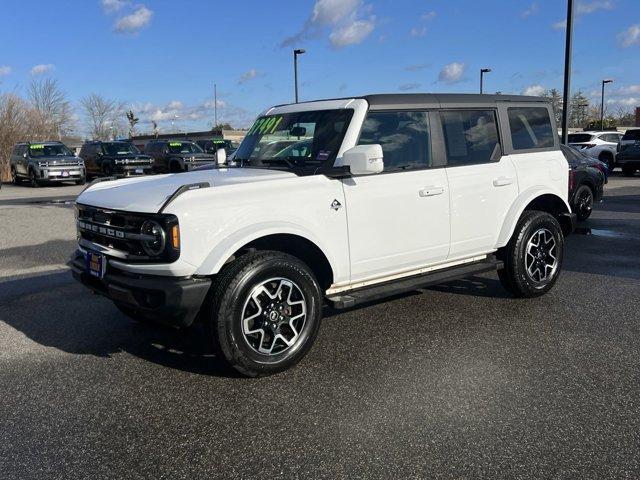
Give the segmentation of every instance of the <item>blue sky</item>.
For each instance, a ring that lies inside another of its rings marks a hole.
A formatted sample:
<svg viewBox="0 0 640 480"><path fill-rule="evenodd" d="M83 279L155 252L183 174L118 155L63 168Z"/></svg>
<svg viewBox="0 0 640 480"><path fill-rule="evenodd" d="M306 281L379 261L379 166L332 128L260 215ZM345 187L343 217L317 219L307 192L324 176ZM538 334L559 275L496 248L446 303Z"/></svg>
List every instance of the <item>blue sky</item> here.
<svg viewBox="0 0 640 480"><path fill-rule="evenodd" d="M479 68L491 67L494 71L486 76L486 92L531 93L562 85L566 3L562 0L218 0L97 0L11 1L11 9L0 30L0 91L23 92L32 77L53 76L74 103L91 92L126 102L142 119L141 130L149 130L150 119L157 119L165 130L175 114L182 128L209 128L213 119L213 83L219 86L219 119L240 127L249 125L255 115L267 106L293 100L292 47L308 50L300 60L300 86L302 100L380 92L477 92ZM597 103L601 78L613 78L616 82L608 87L611 108L640 106L640 9L637 0L578 0L575 30L573 90L581 89Z"/></svg>

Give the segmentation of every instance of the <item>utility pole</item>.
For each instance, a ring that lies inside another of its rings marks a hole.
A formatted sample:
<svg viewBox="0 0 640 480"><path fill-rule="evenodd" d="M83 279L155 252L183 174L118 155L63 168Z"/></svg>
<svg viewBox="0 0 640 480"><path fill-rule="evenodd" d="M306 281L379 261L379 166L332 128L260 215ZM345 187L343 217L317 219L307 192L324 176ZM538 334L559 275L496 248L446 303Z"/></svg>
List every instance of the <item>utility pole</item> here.
<svg viewBox="0 0 640 480"><path fill-rule="evenodd" d="M571 64L572 62L572 49L574 4L573 0L568 0L567 5L567 16L566 31L565 54L564 77L563 107L562 120L562 138L561 143L566 145L568 141L568 129L569 113L570 91Z"/></svg>
<svg viewBox="0 0 640 480"><path fill-rule="evenodd" d="M217 109L217 84L214 83L214 129L216 128L218 124Z"/></svg>

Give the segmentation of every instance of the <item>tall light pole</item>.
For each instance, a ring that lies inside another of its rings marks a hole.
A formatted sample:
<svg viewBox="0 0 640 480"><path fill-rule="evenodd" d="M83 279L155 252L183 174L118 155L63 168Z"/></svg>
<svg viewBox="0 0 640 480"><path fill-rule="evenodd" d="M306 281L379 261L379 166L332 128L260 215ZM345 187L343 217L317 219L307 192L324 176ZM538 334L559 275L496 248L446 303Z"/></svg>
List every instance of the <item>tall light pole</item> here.
<svg viewBox="0 0 640 480"><path fill-rule="evenodd" d="M482 68L480 71L480 94L483 94L483 77L485 73L488 73L492 71L491 68Z"/></svg>
<svg viewBox="0 0 640 480"><path fill-rule="evenodd" d="M214 129L216 128L218 124L217 109L217 84L214 83Z"/></svg>
<svg viewBox="0 0 640 480"><path fill-rule="evenodd" d="M603 79L602 82L601 106L601 113L600 118L601 126L600 130L603 131L604 129L604 101L605 85L609 83L613 83L613 79Z"/></svg>
<svg viewBox="0 0 640 480"><path fill-rule="evenodd" d="M573 0L568 0L567 7L566 37L565 48L564 82L562 117L562 138L561 143L566 145L568 142L568 136L569 106L572 53L573 23L574 12L573 5Z"/></svg>
<svg viewBox="0 0 640 480"><path fill-rule="evenodd" d="M293 51L294 57L294 73L295 95L295 103L298 103L299 99L298 90L298 58L297 60L298 55L301 55L307 52L303 49L296 49Z"/></svg>

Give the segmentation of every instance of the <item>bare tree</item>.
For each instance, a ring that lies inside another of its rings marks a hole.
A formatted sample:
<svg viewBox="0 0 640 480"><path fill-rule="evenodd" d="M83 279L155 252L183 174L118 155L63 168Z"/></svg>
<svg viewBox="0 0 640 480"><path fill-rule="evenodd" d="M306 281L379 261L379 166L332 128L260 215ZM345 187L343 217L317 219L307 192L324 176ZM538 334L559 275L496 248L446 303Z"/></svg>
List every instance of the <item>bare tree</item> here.
<svg viewBox="0 0 640 480"><path fill-rule="evenodd" d="M68 135L74 130L74 120L71 105L67 99L65 94L58 86L56 80L48 78L44 79L34 79L29 85L27 91L27 97L32 107L32 134L43 139L61 139L63 135Z"/></svg>
<svg viewBox="0 0 640 480"><path fill-rule="evenodd" d="M10 152L14 144L28 139L30 130L30 122L32 117L30 107L23 99L13 94L4 94L0 96L0 180L7 180L10 174L9 161Z"/></svg>
<svg viewBox="0 0 640 480"><path fill-rule="evenodd" d="M98 140L106 140L120 136L126 132L126 128L123 121L124 103L108 99L97 94L91 94L82 99L80 102L86 117L89 124L89 133L92 138Z"/></svg>

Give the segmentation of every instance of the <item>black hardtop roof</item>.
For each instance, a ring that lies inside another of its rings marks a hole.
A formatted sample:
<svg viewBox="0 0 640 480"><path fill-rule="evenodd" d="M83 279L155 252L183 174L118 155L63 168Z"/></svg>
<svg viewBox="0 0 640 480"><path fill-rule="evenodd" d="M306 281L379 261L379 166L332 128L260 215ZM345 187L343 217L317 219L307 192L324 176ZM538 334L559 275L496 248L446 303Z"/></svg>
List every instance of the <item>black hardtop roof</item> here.
<svg viewBox="0 0 640 480"><path fill-rule="evenodd" d="M85 144L93 144L114 143L133 143L128 139L118 139L114 140L91 140L85 141Z"/></svg>
<svg viewBox="0 0 640 480"><path fill-rule="evenodd" d="M420 108L473 107L493 105L499 102L526 103L532 102L539 103L549 103L549 99L542 97L519 95L485 94L447 93L389 93L385 94L374 94L361 96L321 99L299 103L313 103L321 101L363 99L367 101L371 109L412 108ZM277 108L288 104L276 105Z"/></svg>

